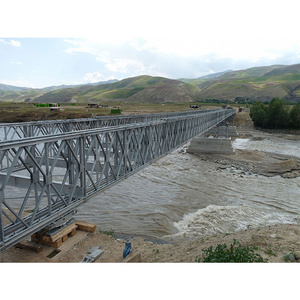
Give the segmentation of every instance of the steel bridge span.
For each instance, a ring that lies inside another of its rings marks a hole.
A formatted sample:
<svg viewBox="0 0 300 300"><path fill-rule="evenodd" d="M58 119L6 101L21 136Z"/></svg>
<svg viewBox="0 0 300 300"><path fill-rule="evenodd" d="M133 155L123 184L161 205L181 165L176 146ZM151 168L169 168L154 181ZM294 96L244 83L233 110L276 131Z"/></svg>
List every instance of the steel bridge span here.
<svg viewBox="0 0 300 300"><path fill-rule="evenodd" d="M236 113L234 109L219 109L213 110L178 113L96 118L90 119L49 122L45 121L13 124L1 124L0 159L0 252L14 245L27 236L45 227L50 228L61 225L70 216L76 212L76 208L97 193L140 170L148 165L153 161L167 154L193 137L208 130Z"/></svg>
<svg viewBox="0 0 300 300"><path fill-rule="evenodd" d="M108 127L129 124L155 121L163 119L185 116L189 116L198 115L202 113L206 113L208 111L203 110L199 111L180 112L166 113L139 114L135 115L113 116L107 116L88 118L64 120L37 121L17 123L0 123L0 141L5 140L20 139L28 137L49 135L81 130ZM210 110L210 112L215 111L220 111L218 110Z"/></svg>

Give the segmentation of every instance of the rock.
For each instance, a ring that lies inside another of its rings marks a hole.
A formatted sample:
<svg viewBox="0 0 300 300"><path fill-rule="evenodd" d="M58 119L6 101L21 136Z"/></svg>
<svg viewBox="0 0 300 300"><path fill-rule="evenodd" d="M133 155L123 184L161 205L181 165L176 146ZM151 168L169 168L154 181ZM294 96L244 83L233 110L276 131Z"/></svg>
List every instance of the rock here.
<svg viewBox="0 0 300 300"><path fill-rule="evenodd" d="M295 261L295 257L293 253L288 253L283 256L284 261L288 262L289 261Z"/></svg>
<svg viewBox="0 0 300 300"><path fill-rule="evenodd" d="M290 253L292 254L289 254L289 259L290 261L294 261L295 259L295 258L294 254Z"/></svg>
<svg viewBox="0 0 300 300"><path fill-rule="evenodd" d="M223 166L219 166L219 169L224 170L222 169L226 169L230 166L226 165L221 165Z"/></svg>
<svg viewBox="0 0 300 300"><path fill-rule="evenodd" d="M270 236L271 238L275 238L276 236L276 234L271 234Z"/></svg>
<svg viewBox="0 0 300 300"><path fill-rule="evenodd" d="M294 252L295 259L299 260L300 258L300 251L295 251L297 252Z"/></svg>

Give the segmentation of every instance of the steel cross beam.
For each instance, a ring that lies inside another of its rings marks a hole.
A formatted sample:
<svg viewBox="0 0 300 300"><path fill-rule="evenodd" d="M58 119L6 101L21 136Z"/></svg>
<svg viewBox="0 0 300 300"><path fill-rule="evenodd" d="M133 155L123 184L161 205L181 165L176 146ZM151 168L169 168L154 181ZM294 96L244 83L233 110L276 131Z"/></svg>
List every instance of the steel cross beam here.
<svg viewBox="0 0 300 300"><path fill-rule="evenodd" d="M9 123L4 123L0 124L0 141L6 140L21 139L28 137L32 137L63 133L67 132L98 128L137 123L155 121L163 118L178 117L189 115L197 115L200 113L206 113L205 109L200 111L193 111L181 112L148 114L113 116L106 116L91 118L80 119L64 120L36 121L31 122Z"/></svg>
<svg viewBox="0 0 300 300"><path fill-rule="evenodd" d="M225 109L195 114L172 117L144 123L136 123L97 129L82 130L73 132L14 140L0 142L0 251L12 246L29 235L51 224L61 218L69 214L95 194L140 170L153 161L168 153L193 137L208 130L234 114L235 110Z"/></svg>

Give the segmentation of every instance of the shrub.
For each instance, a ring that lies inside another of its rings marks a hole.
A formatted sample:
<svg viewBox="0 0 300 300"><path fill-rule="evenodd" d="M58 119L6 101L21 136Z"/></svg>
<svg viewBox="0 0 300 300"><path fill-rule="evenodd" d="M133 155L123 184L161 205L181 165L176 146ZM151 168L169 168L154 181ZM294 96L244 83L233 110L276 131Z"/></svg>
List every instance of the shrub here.
<svg viewBox="0 0 300 300"><path fill-rule="evenodd" d="M263 259L261 255L254 252L258 248L249 246L242 246L239 242L234 239L233 243L228 248L226 244L218 244L214 250L212 246L207 249L203 250L203 262L267 262L267 259ZM195 262L201 262L201 258L197 258Z"/></svg>
<svg viewBox="0 0 300 300"><path fill-rule="evenodd" d="M261 102L258 102L254 103L250 111L250 116L255 126L260 127L264 127L267 121L267 107Z"/></svg>
<svg viewBox="0 0 300 300"><path fill-rule="evenodd" d="M250 116L255 126L265 128L276 129L280 129L292 127L296 129L300 127L300 109L298 105L295 105L291 112L289 114L289 108L285 100L281 99L273 98L269 106L265 106L262 102L256 102L252 107L250 111Z"/></svg>
<svg viewBox="0 0 300 300"><path fill-rule="evenodd" d="M270 128L274 129L287 128L290 126L290 117L287 104L286 104L284 100L274 98L271 102L267 110L267 127Z"/></svg>
<svg viewBox="0 0 300 300"><path fill-rule="evenodd" d="M290 113L291 124L292 128L296 129L300 129L300 103L296 104L295 104L292 109Z"/></svg>
<svg viewBox="0 0 300 300"><path fill-rule="evenodd" d="M113 229L108 230L110 231L103 231L99 230L100 233L105 235L112 236L114 239L116 235Z"/></svg>

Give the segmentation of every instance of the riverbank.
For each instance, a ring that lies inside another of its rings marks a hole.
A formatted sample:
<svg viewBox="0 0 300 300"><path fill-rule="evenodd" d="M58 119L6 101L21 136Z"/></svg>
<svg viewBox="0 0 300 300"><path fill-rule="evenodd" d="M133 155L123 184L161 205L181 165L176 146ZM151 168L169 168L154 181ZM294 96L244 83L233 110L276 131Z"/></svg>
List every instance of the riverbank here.
<svg viewBox="0 0 300 300"><path fill-rule="evenodd" d="M281 263L285 262L284 255L292 253L296 259L292 262L300 262L300 225L285 224L244 230L230 234L219 234L203 238L171 244L162 244L145 240L143 237L136 237L131 239L134 254L140 253L142 263L160 263L164 262L173 263L183 262L188 263L193 263L198 257L202 255L202 250L206 249L211 246L214 248L219 244L225 244L230 245L235 238L238 241L244 246L254 246L258 247L257 252L270 263ZM87 235L71 247L71 248L61 252L52 258L24 249L12 248L0 255L0 262L69 262L73 263L80 262L87 253L92 247L97 246L105 252L97 259L95 263L102 263L106 262L115 263L120 263L124 262L122 255L126 240L116 239L108 235L97 232Z"/></svg>

